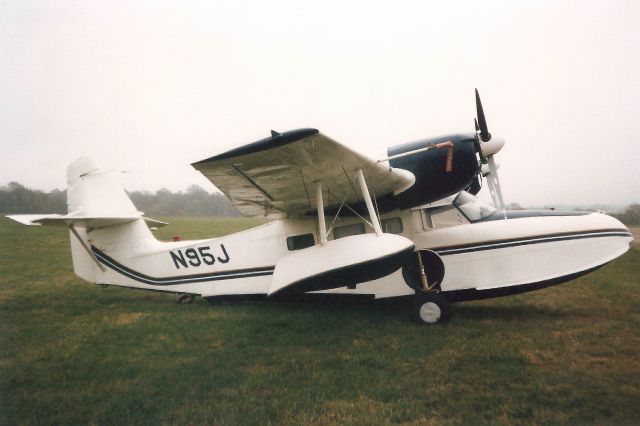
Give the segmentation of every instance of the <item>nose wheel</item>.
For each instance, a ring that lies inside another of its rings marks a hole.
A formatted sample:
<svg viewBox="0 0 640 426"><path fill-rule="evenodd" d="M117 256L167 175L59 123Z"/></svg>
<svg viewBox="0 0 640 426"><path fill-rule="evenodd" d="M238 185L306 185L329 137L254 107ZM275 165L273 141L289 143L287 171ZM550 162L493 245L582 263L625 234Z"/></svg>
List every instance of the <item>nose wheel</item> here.
<svg viewBox="0 0 640 426"><path fill-rule="evenodd" d="M414 297L413 310L414 320L420 324L434 324L440 322L445 322L449 320L451 316L451 304L444 296L439 293L433 292L425 292L417 291Z"/></svg>

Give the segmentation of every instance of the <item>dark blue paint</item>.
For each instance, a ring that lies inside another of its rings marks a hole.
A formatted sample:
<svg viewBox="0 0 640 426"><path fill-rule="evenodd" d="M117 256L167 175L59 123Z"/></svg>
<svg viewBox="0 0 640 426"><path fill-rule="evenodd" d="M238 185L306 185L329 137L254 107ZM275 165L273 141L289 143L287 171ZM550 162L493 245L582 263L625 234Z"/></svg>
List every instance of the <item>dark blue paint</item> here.
<svg viewBox="0 0 640 426"><path fill-rule="evenodd" d="M421 140L388 148L388 156L400 154L451 140L454 144L453 159L453 168L451 172L445 172L447 149L441 149L431 150L390 161L390 166L407 170L413 173L416 178L415 184L409 189L394 198L395 208L406 209L432 202L457 193L472 186L480 170L479 162L476 153L476 146L473 134L457 134Z"/></svg>

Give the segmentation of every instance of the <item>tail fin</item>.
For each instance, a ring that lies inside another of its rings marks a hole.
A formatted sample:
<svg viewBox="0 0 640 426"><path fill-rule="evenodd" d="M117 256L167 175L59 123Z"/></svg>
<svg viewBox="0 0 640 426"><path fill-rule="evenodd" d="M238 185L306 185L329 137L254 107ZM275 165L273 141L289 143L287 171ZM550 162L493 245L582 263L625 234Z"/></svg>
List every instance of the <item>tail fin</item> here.
<svg viewBox="0 0 640 426"><path fill-rule="evenodd" d="M97 269L103 269L92 253L90 245L99 245L103 250L116 249L121 252L128 253L146 243L152 244L156 240L145 223L145 220L156 226L163 226L167 223L145 218L135 207L122 187L109 172L99 169L92 159L80 158L69 164L67 171L67 200L68 214L64 215L53 214L43 215L12 215L6 216L25 225L35 225L64 226L70 228L71 249L75 274L88 281L96 282Z"/></svg>

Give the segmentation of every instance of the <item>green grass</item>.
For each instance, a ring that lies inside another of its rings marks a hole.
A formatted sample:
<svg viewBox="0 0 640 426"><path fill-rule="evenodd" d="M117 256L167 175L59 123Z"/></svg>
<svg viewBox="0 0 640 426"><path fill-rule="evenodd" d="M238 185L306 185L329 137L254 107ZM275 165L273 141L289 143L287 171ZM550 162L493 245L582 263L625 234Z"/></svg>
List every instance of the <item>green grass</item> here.
<svg viewBox="0 0 640 426"><path fill-rule="evenodd" d="M199 299L191 305L177 305L175 295L93 286L78 279L72 271L67 232L62 229L22 227L2 218L0 232L0 424L95 424L148 423L298 424L443 423L485 424L508 423L630 424L640 422L640 294L640 250L635 249L604 268L571 283L533 293L499 299L456 305L451 323L421 328L409 320L409 303L380 304L375 306L247 303L211 306ZM184 238L208 237L240 229L255 223L244 219L169 219L172 225L157 232L165 240L178 233Z"/></svg>

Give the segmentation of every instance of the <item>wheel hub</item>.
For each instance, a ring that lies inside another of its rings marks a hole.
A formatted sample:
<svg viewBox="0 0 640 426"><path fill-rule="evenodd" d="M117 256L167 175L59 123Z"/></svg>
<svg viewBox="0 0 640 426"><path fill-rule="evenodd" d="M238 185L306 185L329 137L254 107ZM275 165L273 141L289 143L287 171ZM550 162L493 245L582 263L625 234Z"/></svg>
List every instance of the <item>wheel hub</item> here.
<svg viewBox="0 0 640 426"><path fill-rule="evenodd" d="M436 303L432 302L425 302L420 308L419 313L421 320L427 323L436 323L440 318L442 313L440 307Z"/></svg>

